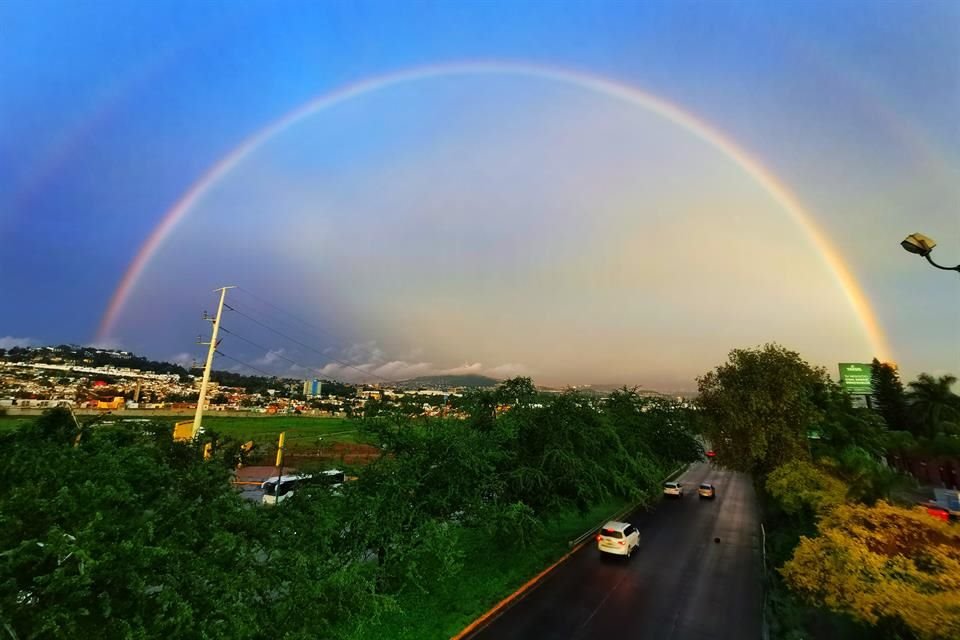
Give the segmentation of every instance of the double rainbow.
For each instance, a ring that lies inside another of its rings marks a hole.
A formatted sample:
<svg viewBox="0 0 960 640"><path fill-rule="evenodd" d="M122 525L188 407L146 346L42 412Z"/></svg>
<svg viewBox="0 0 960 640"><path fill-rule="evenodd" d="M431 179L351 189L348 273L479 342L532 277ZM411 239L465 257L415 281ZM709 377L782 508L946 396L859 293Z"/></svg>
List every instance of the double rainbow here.
<svg viewBox="0 0 960 640"><path fill-rule="evenodd" d="M769 170L727 136L694 115L663 99L632 86L602 77L569 70L522 63L487 62L468 62L424 66L365 79L316 98L287 113L245 139L206 171L165 214L146 240L127 269L111 299L99 326L98 339L103 341L109 337L123 308L149 262L172 232L210 188L272 137L320 111L353 98L400 84L447 76L489 74L527 76L569 84L602 94L656 114L687 131L723 153L766 190L804 232L830 270L859 321L876 357L888 361L892 354L867 297L839 253L790 189Z"/></svg>

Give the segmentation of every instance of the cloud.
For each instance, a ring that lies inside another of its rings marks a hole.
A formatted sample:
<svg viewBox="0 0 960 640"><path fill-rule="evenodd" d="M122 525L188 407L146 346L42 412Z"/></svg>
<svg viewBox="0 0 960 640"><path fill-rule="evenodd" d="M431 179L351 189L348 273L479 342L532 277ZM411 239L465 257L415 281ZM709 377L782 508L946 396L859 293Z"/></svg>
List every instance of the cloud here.
<svg viewBox="0 0 960 640"><path fill-rule="evenodd" d="M517 363L508 363L489 369L486 375L497 378L505 379L520 376L529 376L533 373L527 366Z"/></svg>
<svg viewBox="0 0 960 640"><path fill-rule="evenodd" d="M195 363L196 359L192 354L185 352L181 352L167 358L167 361L181 366L189 370Z"/></svg>
<svg viewBox="0 0 960 640"><path fill-rule="evenodd" d="M364 343L354 344L344 350L342 359L352 363L366 363L379 361L383 361L386 357L385 352L377 346L376 341L371 340Z"/></svg>
<svg viewBox="0 0 960 640"><path fill-rule="evenodd" d="M38 341L32 338L22 337L5 336L0 338L0 348L5 349L10 349L16 347L25 347L37 345Z"/></svg>
<svg viewBox="0 0 960 640"><path fill-rule="evenodd" d="M108 350L123 350L122 342L119 338L113 337L104 337L94 342L88 343L85 346L90 348Z"/></svg>
<svg viewBox="0 0 960 640"><path fill-rule="evenodd" d="M389 359L385 350L373 339L365 342L352 344L344 348L323 350L337 360L316 366L309 366L298 362L300 355L282 347L270 350L259 357L246 361L252 366L280 377L333 379L351 383L401 381L421 376L484 375L499 379L503 379L519 375L529 375L531 370L524 364L506 363L488 367L481 362L468 362L450 367L439 366L430 361L417 358L417 350L408 351L403 358ZM189 358L188 354L180 354L172 359L177 362ZM246 367L245 373L253 373Z"/></svg>
<svg viewBox="0 0 960 640"><path fill-rule="evenodd" d="M329 363L315 370L315 374L327 378L350 382L376 382L399 381L425 376L482 375L500 379L529 373L529 368L524 365L510 363L489 367L480 362L469 363L447 368L439 367L429 362L408 362L401 359L387 362L370 362L353 364Z"/></svg>
<svg viewBox="0 0 960 640"><path fill-rule="evenodd" d="M286 348L280 348L268 350L264 355L251 361L251 364L258 368L265 368L270 371L281 377L304 377L312 374L313 370L309 367L298 364L294 359L289 356Z"/></svg>

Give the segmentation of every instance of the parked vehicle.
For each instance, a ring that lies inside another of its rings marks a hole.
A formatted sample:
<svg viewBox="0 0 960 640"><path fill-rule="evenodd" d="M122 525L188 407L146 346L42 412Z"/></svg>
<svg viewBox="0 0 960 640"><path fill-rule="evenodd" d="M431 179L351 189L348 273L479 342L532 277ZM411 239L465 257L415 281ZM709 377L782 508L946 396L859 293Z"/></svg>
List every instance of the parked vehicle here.
<svg viewBox="0 0 960 640"><path fill-rule="evenodd" d="M292 496L297 489L307 484L315 485L320 484L336 489L340 487L345 480L344 472L336 469L324 471L316 475L307 474L285 475L281 477L273 476L264 481L260 486L263 491L262 504L276 504Z"/></svg>
<svg viewBox="0 0 960 640"><path fill-rule="evenodd" d="M682 498L683 494L683 490L682 483L673 481L664 483L663 494L667 496L673 496Z"/></svg>
<svg viewBox="0 0 960 640"><path fill-rule="evenodd" d="M701 483L698 489L698 493L700 498L715 498L715 488L712 484L708 483Z"/></svg>
<svg viewBox="0 0 960 640"><path fill-rule="evenodd" d="M639 531L630 523L615 521L610 521L605 524L597 535L598 550L603 553L630 557L635 549L639 546L640 538Z"/></svg>

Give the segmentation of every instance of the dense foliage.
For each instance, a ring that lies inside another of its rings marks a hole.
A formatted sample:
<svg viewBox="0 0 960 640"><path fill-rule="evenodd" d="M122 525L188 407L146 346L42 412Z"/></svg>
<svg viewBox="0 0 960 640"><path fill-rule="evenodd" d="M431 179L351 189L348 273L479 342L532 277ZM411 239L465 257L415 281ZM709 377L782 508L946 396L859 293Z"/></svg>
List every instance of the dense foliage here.
<svg viewBox="0 0 960 640"><path fill-rule="evenodd" d="M0 489L0 608L4 623L19 638L206 637L255 638L278 625L294 635L329 628L332 621L370 609L368 566L356 561L358 550L342 540L336 514L339 506L334 500L304 500L281 510L251 509L240 501L228 483L226 466L202 462L198 448L172 442L165 431L92 430L75 445L76 429L68 414L55 412L3 439L0 464L10 474Z"/></svg>
<svg viewBox="0 0 960 640"><path fill-rule="evenodd" d="M874 400L880 415L890 430L909 430L913 425L910 420L903 386L896 368L888 363L882 363L874 357L871 367L871 381L874 393Z"/></svg>
<svg viewBox="0 0 960 640"><path fill-rule="evenodd" d="M933 438L939 433L960 434L960 398L952 390L952 386L957 380L956 376L946 375L935 377L922 372L916 381L910 382L905 396L908 403L908 409L918 430L917 434Z"/></svg>
<svg viewBox="0 0 960 640"><path fill-rule="evenodd" d="M469 419L414 419L397 413L363 421L363 428L385 453L368 466L351 471L359 477L335 492L321 486L301 491L274 509L243 502L228 483L229 468L236 459L236 443L217 443L213 460L204 463L198 446L172 442L168 430L138 427L96 427L79 434L70 414L57 410L1 439L0 454L6 480L0 487L0 622L12 638L153 638L361 637L383 615L401 615L397 606L413 593L432 600L442 596L437 587L464 573L464 540L485 539L507 550L535 543L551 517L571 509L586 510L613 496L628 500L652 494L665 469L700 456L685 410L664 404L652 406L625 389L612 404L602 407L572 393L541 398L527 380L515 380L494 391L498 400L511 397L513 405L488 415L481 401Z"/></svg>
<svg viewBox="0 0 960 640"><path fill-rule="evenodd" d="M894 626L903 625L908 632L925 639L960 638L960 528L932 519L922 508L906 509L880 502L874 508L858 504L842 505L828 511L818 523L818 536L802 539L793 556L781 570L788 584L813 602L847 613L869 624L877 624L886 621Z"/></svg>
<svg viewBox="0 0 960 640"><path fill-rule="evenodd" d="M773 638L827 637L866 638L950 638L960 636L960 583L956 579L960 550L960 537L955 526L938 522L922 511L891 506L886 500L907 480L884 464L886 451L925 451L930 455L960 452L959 441L951 436L957 415L957 397L951 393L952 376L933 377L923 374L905 391L893 366L874 361L872 374L876 393L874 409L855 408L845 393L820 370L807 364L796 354L773 344L757 349L732 351L729 361L700 379L702 416L707 436L712 440L721 464L753 472L763 491L768 556L772 567L783 567L768 574L768 618Z"/></svg>
<svg viewBox="0 0 960 640"><path fill-rule="evenodd" d="M780 505L784 512L793 515L806 511L813 515L824 509L843 503L846 498L846 487L841 481L809 462L803 461L793 461L778 467L766 478L766 488L769 493Z"/></svg>
<svg viewBox="0 0 960 640"><path fill-rule="evenodd" d="M780 465L793 460L809 458L808 434L823 421L823 411L816 401L818 392L831 384L824 369L812 367L796 353L772 343L758 349L739 349L731 351L728 361L698 379L699 395L697 401L703 412L705 434L712 444L720 462L733 469L765 475Z"/></svg>

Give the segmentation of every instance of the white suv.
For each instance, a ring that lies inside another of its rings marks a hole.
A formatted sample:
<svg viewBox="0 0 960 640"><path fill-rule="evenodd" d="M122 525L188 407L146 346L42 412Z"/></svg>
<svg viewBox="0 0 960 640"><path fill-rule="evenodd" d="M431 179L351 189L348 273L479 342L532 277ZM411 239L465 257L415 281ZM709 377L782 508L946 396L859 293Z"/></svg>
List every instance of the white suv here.
<svg viewBox="0 0 960 640"><path fill-rule="evenodd" d="M630 523L610 521L603 526L596 536L599 552L630 557L634 549L639 546L640 538L639 531Z"/></svg>
<svg viewBox="0 0 960 640"><path fill-rule="evenodd" d="M664 482L663 495L681 497L682 499L683 493L683 488L681 483L677 482Z"/></svg>

